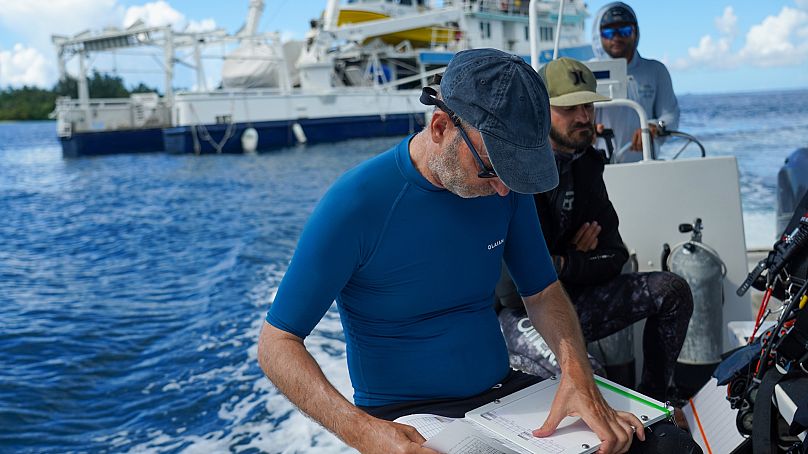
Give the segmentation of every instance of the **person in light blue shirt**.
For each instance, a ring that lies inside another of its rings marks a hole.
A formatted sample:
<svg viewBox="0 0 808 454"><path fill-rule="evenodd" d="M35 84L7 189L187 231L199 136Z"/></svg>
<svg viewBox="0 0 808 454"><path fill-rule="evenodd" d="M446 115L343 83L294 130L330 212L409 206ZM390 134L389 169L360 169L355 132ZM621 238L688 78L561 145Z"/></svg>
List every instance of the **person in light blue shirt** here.
<svg viewBox="0 0 808 454"><path fill-rule="evenodd" d="M458 417L472 409L537 382L538 378L510 370L507 349L492 302L503 259L507 264L535 328L541 332L558 357L563 374L547 421L536 421L535 436L550 436L566 415L579 415L603 441L602 452L624 452L631 446L634 430L643 441L642 423L632 414L613 411L595 385L576 314L557 279L542 235L531 194L556 187L558 177L548 138L550 116L547 92L537 73L519 57L488 48L459 52L450 63L440 83L440 92L425 87L420 102L437 107L424 130L344 174L323 197L304 229L293 258L268 313L259 339L258 360L269 379L301 410L361 452L435 452L421 446L425 439L412 427L391 421L404 414L429 413ZM347 401L327 380L303 343L335 299L344 330L354 403Z"/></svg>
<svg viewBox="0 0 808 454"><path fill-rule="evenodd" d="M661 121L667 129L674 130L678 128L680 112L677 99L674 92L670 75L666 67L660 61L643 58L637 50L641 32L633 8L621 2L612 2L602 7L594 17L592 33L592 46L596 59L623 58L627 60L628 88L628 98L640 104L645 111L649 122L649 129L653 140L657 146L663 138L657 138ZM596 122L614 131L616 150L626 147L631 151L615 157L622 162L630 162L642 159L642 144L639 117L633 109L626 107L607 107L598 110L596 114Z"/></svg>

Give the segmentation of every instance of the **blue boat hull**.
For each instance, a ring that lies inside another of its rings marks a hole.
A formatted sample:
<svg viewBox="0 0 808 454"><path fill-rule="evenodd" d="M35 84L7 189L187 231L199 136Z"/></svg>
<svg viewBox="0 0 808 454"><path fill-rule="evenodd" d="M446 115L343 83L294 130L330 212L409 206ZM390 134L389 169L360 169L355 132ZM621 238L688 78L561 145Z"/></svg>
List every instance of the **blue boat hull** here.
<svg viewBox="0 0 808 454"><path fill-rule="evenodd" d="M160 152L164 150L163 133L162 128L151 128L149 129L122 130L80 133L75 133L69 138L60 138L63 153L63 157L70 158L76 157L128 153Z"/></svg>
<svg viewBox="0 0 808 454"><path fill-rule="evenodd" d="M248 123L204 125L195 127L186 126L163 129L165 151L172 153L215 153L220 145L222 153L242 153L241 136L245 129L252 127L256 129L259 138L257 149L262 150L295 145L297 141L291 126L296 122L291 120ZM420 130L426 120L423 113L377 116L360 116L297 120L304 132L308 143L331 142L355 138L403 135Z"/></svg>

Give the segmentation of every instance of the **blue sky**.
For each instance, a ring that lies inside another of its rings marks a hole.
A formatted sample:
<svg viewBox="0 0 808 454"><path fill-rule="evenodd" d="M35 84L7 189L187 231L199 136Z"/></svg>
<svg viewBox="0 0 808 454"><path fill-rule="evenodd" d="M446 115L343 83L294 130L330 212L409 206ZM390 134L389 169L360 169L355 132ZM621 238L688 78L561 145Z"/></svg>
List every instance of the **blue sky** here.
<svg viewBox="0 0 808 454"><path fill-rule="evenodd" d="M642 35L639 50L644 57L662 60L669 66L677 94L808 88L808 0L753 0L731 1L678 0L674 1L638 0L630 3L637 13ZM218 26L232 33L242 25L250 0L211 1L202 0L0 0L0 87L28 85L51 86L57 78L55 54L50 39L51 34L71 35L86 29L99 29L105 26L121 26L137 17L145 19L147 23L172 23L177 28ZM278 31L287 37L302 38L311 18L319 17L326 0L267 0L260 30ZM125 80L133 84L143 80L159 86L160 77L154 73L128 74ZM190 86L194 81L180 70L178 85ZM591 0L587 3L592 14L607 1ZM101 66L111 67L111 62L97 62ZM212 82L217 78L209 73Z"/></svg>

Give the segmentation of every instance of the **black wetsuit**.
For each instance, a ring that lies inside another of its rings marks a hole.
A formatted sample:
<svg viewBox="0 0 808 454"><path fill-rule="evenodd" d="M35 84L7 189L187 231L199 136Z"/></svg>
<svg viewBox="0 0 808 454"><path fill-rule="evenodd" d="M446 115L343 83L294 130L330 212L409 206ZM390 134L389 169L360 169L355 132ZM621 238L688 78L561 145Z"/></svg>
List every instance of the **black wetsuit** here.
<svg viewBox="0 0 808 454"><path fill-rule="evenodd" d="M619 220L608 196L603 178L604 162L599 152L592 147L576 154L555 153L560 182L556 189L535 196L543 233L550 252L554 257L559 277L565 287L578 314L586 341L591 342L610 335L642 319L647 319L643 336L644 364L639 390L655 398L664 401L686 333L693 305L691 292L685 280L672 273L660 272L620 274L628 258L627 250L618 231ZM571 240L584 223L595 221L602 227L596 249L588 252L577 251ZM518 349L524 348L524 341L519 347L509 339L512 355L529 356ZM562 268L557 257L564 257L564 264Z"/></svg>
<svg viewBox="0 0 808 454"><path fill-rule="evenodd" d="M542 231L551 255L564 257L564 267L560 267L556 261L559 278L569 291L570 286L604 284L619 275L629 256L618 230L619 219L608 197L603 177L604 163L598 151L592 148L574 154L556 153L556 162L559 174L559 185L551 191L534 196L541 223ZM585 222L598 222L602 229L599 235L597 248L589 252L576 251L570 241Z"/></svg>

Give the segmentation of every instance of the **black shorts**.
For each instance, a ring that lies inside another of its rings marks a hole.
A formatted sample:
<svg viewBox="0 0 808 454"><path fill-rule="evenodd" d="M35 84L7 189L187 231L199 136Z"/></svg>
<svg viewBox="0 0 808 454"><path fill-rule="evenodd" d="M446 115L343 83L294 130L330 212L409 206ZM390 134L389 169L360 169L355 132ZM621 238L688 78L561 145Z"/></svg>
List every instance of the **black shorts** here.
<svg viewBox="0 0 808 454"><path fill-rule="evenodd" d="M511 369L505 378L488 390L477 395L465 398L445 398L413 401L379 406L358 406L370 415L387 420L392 420L405 415L425 413L455 418L462 418L469 411L542 381L541 378Z"/></svg>

